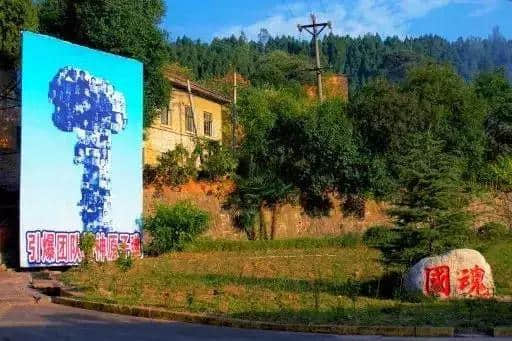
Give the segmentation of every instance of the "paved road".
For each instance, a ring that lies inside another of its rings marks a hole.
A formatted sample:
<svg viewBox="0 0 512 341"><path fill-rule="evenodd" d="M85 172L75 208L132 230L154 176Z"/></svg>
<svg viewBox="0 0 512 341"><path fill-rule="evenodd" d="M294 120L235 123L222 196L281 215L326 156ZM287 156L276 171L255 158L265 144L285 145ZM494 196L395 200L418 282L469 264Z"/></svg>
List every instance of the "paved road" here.
<svg viewBox="0 0 512 341"><path fill-rule="evenodd" d="M109 341L146 340L156 341L165 340L179 341L184 340L275 340L279 341L324 340L406 340L408 338L389 338L365 336L339 336L312 334L249 330L198 325L176 322L161 321L85 310L58 305L42 301L35 303L31 291L21 287L26 279L17 273L7 276L0 275L0 341L29 341L33 340L42 341L96 341L105 340ZM471 340L493 340L493 338L476 337ZM460 338L433 339L434 340L455 340ZM410 340L429 340L425 339L413 338ZM12 292L18 293L13 297Z"/></svg>

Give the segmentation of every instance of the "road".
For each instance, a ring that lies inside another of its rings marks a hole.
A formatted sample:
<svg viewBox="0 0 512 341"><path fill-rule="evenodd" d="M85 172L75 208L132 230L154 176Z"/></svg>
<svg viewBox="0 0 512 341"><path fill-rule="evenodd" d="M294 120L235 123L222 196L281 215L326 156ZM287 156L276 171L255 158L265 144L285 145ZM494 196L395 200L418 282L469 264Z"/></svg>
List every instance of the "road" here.
<svg viewBox="0 0 512 341"><path fill-rule="evenodd" d="M131 340L150 341L170 340L174 341L189 340L256 340L260 341L269 340L285 341L318 340L408 340L408 338L389 338L374 336L343 336L251 330L190 324L178 322L156 320L91 311L53 304L43 300L37 304L32 297L33 292L26 289L26 275L13 274L8 276L0 276L0 341L61 341L124 341ZM466 340L469 338L438 338L433 340ZM494 340L488 337L475 337L471 340ZM429 339L409 338L410 340L427 340Z"/></svg>

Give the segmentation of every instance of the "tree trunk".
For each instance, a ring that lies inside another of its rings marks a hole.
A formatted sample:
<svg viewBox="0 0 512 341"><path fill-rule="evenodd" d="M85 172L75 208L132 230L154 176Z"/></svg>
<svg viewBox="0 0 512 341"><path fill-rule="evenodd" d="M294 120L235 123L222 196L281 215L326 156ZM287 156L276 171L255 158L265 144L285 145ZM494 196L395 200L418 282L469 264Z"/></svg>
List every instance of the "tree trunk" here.
<svg viewBox="0 0 512 341"><path fill-rule="evenodd" d="M260 218L259 211L255 216L250 230L246 230L247 234L249 240L256 240L258 236L260 225Z"/></svg>
<svg viewBox="0 0 512 341"><path fill-rule="evenodd" d="M277 232L277 226L279 215L280 210L280 206L279 204L275 204L272 208L272 214L271 233L271 239L274 240Z"/></svg>
<svg viewBox="0 0 512 341"><path fill-rule="evenodd" d="M267 226L264 211L265 205L263 204L261 205L260 206L259 212L260 224L260 231L259 236L261 240L267 240L268 238Z"/></svg>

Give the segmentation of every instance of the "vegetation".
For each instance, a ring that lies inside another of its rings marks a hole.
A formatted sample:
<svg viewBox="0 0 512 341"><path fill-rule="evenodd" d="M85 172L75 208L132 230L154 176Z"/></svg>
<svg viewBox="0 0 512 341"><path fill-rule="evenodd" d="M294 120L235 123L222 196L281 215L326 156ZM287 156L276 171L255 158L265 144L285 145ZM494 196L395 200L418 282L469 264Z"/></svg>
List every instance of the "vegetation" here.
<svg viewBox="0 0 512 341"><path fill-rule="evenodd" d="M322 65L328 65L333 72L347 74L353 89L358 88L377 76L381 76L394 81L402 80L408 69L428 61L451 64L465 80L469 80L482 72L491 70L497 67L504 67L508 78L512 77L512 43L500 33L499 28L495 28L488 38L460 38L452 42L435 35L425 35L418 37L401 39L397 37L382 38L377 34L369 34L359 37L340 36L333 34L328 34L323 37L321 43L321 50ZM248 41L242 33L239 37L219 38L213 39L209 44L186 37L179 37L169 46L169 58L189 68L197 78L203 80L225 75L235 66L243 77L258 85L270 81L274 84L282 84L282 80L303 82L311 79L312 73L305 71L312 66L311 58L314 54L314 48L309 41L287 36L271 36L271 32L263 29L259 41ZM295 65L295 70L287 65Z"/></svg>
<svg viewBox="0 0 512 341"><path fill-rule="evenodd" d="M156 166L145 165L144 172L144 181L145 185L168 186L176 187L183 184L192 179L196 179L219 180L233 174L237 166L237 160L232 151L215 141L203 139L197 139L195 149L191 153L181 144L176 145L174 149L170 150L158 156Z"/></svg>
<svg viewBox="0 0 512 341"><path fill-rule="evenodd" d="M43 0L38 2L40 26L40 32L61 38L68 41L128 57L134 58L144 63L144 127L149 126L158 113L158 109L164 107L168 102L169 86L163 75L163 68L167 60L167 41L166 34L160 27L160 23L165 11L165 6L163 0L149 0L145 1L133 0L89 1L58 0Z"/></svg>
<svg viewBox="0 0 512 341"><path fill-rule="evenodd" d="M317 238L304 238L273 240L240 241L230 240L215 240L203 237L197 239L185 246L185 251L190 252L203 252L252 252L261 251L270 252L274 250L278 250L299 249L313 252L318 249L348 247L356 247L362 245L362 239L360 234L354 233L349 233L341 236Z"/></svg>
<svg viewBox="0 0 512 341"><path fill-rule="evenodd" d="M150 232L150 240L145 246L145 252L150 255L158 255L175 250L179 251L183 249L186 243L190 242L200 234L207 228L209 220L209 214L199 209L193 204L187 201L183 201L171 206L161 204L157 206L154 214L143 219L143 230Z"/></svg>
<svg viewBox="0 0 512 341"><path fill-rule="evenodd" d="M237 188L227 203L233 210L235 217L250 239L272 239L275 233L273 222L269 228L261 217L262 208L270 208L275 218L284 202L299 202L310 215L326 214L332 208L331 195L336 193L345 198L344 212L364 216L364 200L368 197L390 200L398 206L392 213L406 240L421 240L425 244L409 254L402 253L401 263L410 263L428 254L442 252L451 247L463 246L465 230L471 227L471 217L465 212L472 187L477 183L485 187L491 177L494 185L504 190L506 163L501 154L489 153L490 145L496 145L486 126L494 111L507 96L494 97L486 95L495 83L510 86L503 73L494 73L487 77L481 76L474 85L466 83L450 66L427 63L408 70L402 82L394 83L382 78L375 79L354 93L347 103L332 98L320 103L307 102L301 88L291 85L285 88L266 87L262 88L249 87L241 94L239 104L240 124L245 134L238 151L239 165L236 178ZM418 232L417 227L426 227Z"/></svg>
<svg viewBox="0 0 512 341"><path fill-rule="evenodd" d="M0 58L2 65L13 69L19 58L19 30L35 30L87 46L138 59L144 63L145 127L149 126L156 115L168 102L169 88L163 72L178 72L225 93L231 89L229 74L235 71L241 76L238 110L238 144L233 151L215 142L197 139L193 152L180 145L159 157L157 166L144 168L145 184L177 186L193 178L216 180L232 175L237 187L226 203L251 242L220 242L197 238L208 226L210 216L187 201L170 206L160 205L142 223L150 236L144 248L151 258L134 259L122 248L116 264L93 264L94 235L83 234L79 243L88 267L67 272L64 278L84 288L87 298L124 303L162 306L173 309L285 322L438 325L484 328L512 322L509 306L498 302L440 302L403 298L400 278L392 271L404 269L421 258L459 247L470 247L483 251L494 268L499 294L512 294L511 220L491 222L476 230L466 206L477 189L500 192L512 218L512 45L496 28L487 39L468 38L450 42L434 35L402 39L368 34L357 38L327 35L322 39L323 64L350 77L351 96L347 99L328 99L320 103L306 97L304 86L314 81L310 69L312 52L311 43L289 37L273 37L263 28L259 41L248 41L245 36L216 39L208 44L182 37L171 43L159 25L165 11L163 0L121 0L97 1L45 0L33 2L26 0L0 1ZM308 215L327 215L333 207L333 195L344 198L343 213L363 217L366 197L392 202L393 228L374 227L363 236L352 234L340 237L278 241L274 240L281 206L287 203L300 204ZM270 225L263 217L264 209L273 213Z"/></svg>
<svg viewBox="0 0 512 341"><path fill-rule="evenodd" d="M94 262L94 249L96 241L96 238L94 234L89 232L85 232L80 235L79 243L79 247L82 253L83 253L83 257L82 264L85 266L89 265L93 260Z"/></svg>
<svg viewBox="0 0 512 341"><path fill-rule="evenodd" d="M125 244L121 244L118 251L118 256L115 262L118 267L121 271L126 271L133 267L134 260L131 255L127 250L127 248Z"/></svg>
<svg viewBox="0 0 512 341"><path fill-rule="evenodd" d="M158 307L173 310L286 323L295 323L432 326L455 326L460 332L472 327L484 332L492 326L509 325L512 321L509 303L491 301L443 301L410 299L398 296L400 285L387 275L387 268L381 261L381 255L378 250L358 244L342 247L336 238L280 241L244 241L218 242L207 240L198 240L186 247L188 251L135 260L132 268L124 272L114 264L93 265L88 271L74 270L63 273L65 281L83 288L86 299L105 302ZM511 239L501 239L488 242L484 254L493 268L499 295L510 295L512 291Z"/></svg>
<svg viewBox="0 0 512 341"><path fill-rule="evenodd" d="M206 139L202 139L198 138L196 142L196 147L194 152L199 158L200 164L198 174L199 179L218 180L234 173L237 166L237 159L230 148L224 146L217 141Z"/></svg>
<svg viewBox="0 0 512 341"><path fill-rule="evenodd" d="M461 167L457 159L440 152L442 146L428 134L411 135L409 151L399 160L397 166L399 179L403 186L403 191L395 208L390 210L391 215L395 217L400 237L396 240L398 252L394 252L386 255L390 260L410 266L426 256L444 253L450 250L466 246L470 232L471 218L466 210L467 198L464 194L461 179Z"/></svg>
<svg viewBox="0 0 512 341"><path fill-rule="evenodd" d="M158 164L155 166L146 165L144 171L145 184L152 184L172 186L177 186L185 183L197 174L196 160L183 145L179 144L173 149L161 154L157 159Z"/></svg>
<svg viewBox="0 0 512 341"><path fill-rule="evenodd" d="M18 61L20 53L20 31L23 30L35 31L38 27L38 19L36 7L33 5L31 0L0 0L0 66L9 68L15 66Z"/></svg>

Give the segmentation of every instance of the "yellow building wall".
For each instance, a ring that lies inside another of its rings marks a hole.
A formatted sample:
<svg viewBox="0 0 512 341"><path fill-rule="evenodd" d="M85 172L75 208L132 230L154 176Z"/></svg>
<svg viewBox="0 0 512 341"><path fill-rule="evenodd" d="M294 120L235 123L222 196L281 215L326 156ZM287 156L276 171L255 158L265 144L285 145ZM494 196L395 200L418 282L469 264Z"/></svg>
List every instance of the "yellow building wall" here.
<svg viewBox="0 0 512 341"><path fill-rule="evenodd" d="M165 125L161 123L160 116L156 117L151 127L146 130L146 139L144 143L144 164L156 165L158 156L167 151L173 149L176 145L181 143L185 148L191 152L194 148L194 133L186 131L185 114L185 110L186 106L190 106L189 96L187 92L180 89L173 89L170 102L169 124ZM221 104L215 102L193 94L194 114L194 118L198 137L204 137L221 142L222 138L222 108ZM212 114L212 122L213 127L212 136L204 136L204 111Z"/></svg>

